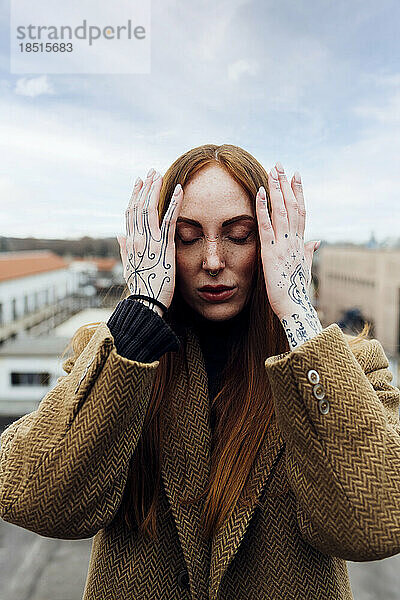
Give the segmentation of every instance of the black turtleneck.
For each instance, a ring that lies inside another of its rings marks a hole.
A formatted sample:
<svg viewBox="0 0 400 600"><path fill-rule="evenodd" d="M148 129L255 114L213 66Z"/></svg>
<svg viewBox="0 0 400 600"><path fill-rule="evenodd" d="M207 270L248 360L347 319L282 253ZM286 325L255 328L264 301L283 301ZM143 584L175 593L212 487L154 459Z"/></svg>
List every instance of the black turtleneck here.
<svg viewBox="0 0 400 600"><path fill-rule="evenodd" d="M221 321L214 321L206 318L195 311L185 303L184 313L184 322L192 328L199 340L204 358L208 379L210 398L213 398L218 392L220 388L220 378L222 371L226 364L228 359L232 343L237 340L242 338L246 329L248 322L249 315L248 306L235 316Z"/></svg>
<svg viewBox="0 0 400 600"><path fill-rule="evenodd" d="M136 360L144 362L152 362L159 359L166 351L176 351L180 349L181 341L166 321L150 308L128 297L120 302L108 320L107 324L113 336L117 351L120 355L132 360ZM180 319L185 326L190 326L198 338L204 358L208 379L210 399L214 397L219 390L221 372L226 364L232 343L244 334L248 321L249 316L248 307L244 308L237 316L221 321L213 321L205 318L184 302L179 307Z"/></svg>

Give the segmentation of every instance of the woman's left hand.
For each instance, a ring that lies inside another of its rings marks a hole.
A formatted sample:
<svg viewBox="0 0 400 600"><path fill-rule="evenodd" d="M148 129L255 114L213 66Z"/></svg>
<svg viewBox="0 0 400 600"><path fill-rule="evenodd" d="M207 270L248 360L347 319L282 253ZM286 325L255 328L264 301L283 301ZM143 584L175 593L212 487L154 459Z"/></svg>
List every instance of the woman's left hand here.
<svg viewBox="0 0 400 600"><path fill-rule="evenodd" d="M305 215L306 216L302 184L298 172L293 176L290 186L281 163L277 162L276 167L272 169L268 175L268 183L272 212L272 224L268 213L267 204L263 186L259 189L256 199L257 216L261 246L261 254L265 281L269 301L272 309L280 319L294 312L310 312L309 287L311 280L311 268L314 251L318 246L318 242L314 241L304 243Z"/></svg>

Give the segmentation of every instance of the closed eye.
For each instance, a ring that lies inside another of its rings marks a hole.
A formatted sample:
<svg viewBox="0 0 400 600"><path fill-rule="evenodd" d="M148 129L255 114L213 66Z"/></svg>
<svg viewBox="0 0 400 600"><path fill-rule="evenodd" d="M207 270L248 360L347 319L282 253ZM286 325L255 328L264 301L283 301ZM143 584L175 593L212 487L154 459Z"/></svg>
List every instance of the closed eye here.
<svg viewBox="0 0 400 600"><path fill-rule="evenodd" d="M228 235L228 239L234 242L234 243L243 244L247 241L250 236L251 236L252 232L250 232L246 237L242 238L238 238L230 237ZM177 236L183 245L190 245L202 238L196 238L192 240L188 241L184 241L177 233Z"/></svg>

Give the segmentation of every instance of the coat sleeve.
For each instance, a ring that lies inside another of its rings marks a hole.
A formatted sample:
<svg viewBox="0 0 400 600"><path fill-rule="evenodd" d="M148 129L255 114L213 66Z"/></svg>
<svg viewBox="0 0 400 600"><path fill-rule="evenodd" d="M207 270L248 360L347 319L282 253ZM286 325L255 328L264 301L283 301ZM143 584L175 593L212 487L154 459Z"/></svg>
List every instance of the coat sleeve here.
<svg viewBox="0 0 400 600"><path fill-rule="evenodd" d="M67 374L59 377L54 388L47 393L35 411L25 415L6 428L0 437L0 517L4 520L47 537L66 539L81 539L91 537L112 521L120 505L129 470L129 462L139 440L159 361L147 363L128 359L118 354L109 327L103 322L94 330L84 329L83 342L74 338L74 355L62 365Z"/></svg>
<svg viewBox="0 0 400 600"><path fill-rule="evenodd" d="M399 408L400 390L390 384L393 377L383 347L377 339L362 339L361 349L353 351L339 326L335 322L291 352L268 358L265 363L272 390L277 421L286 444L286 475L297 500L297 523L303 539L323 553L353 561L372 561L400 553L400 439Z"/></svg>

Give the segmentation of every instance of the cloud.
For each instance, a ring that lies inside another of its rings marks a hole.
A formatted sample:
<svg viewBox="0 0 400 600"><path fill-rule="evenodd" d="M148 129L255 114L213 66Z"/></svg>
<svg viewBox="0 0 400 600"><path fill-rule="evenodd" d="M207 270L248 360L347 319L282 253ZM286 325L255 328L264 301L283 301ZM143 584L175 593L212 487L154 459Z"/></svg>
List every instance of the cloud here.
<svg viewBox="0 0 400 600"><path fill-rule="evenodd" d="M149 168L153 167L163 172L176 156L176 150L170 148L175 145L175 130L167 126L155 132L153 128L147 129L145 125L119 115L117 111L107 111L92 107L75 106L57 97L57 113L27 101L0 100L0 153L3 171L7 176L0 177L0 196L2 200L2 228L6 235L80 236L85 234L109 236L122 229L124 222L124 211L128 204L134 179L139 175L143 180Z"/></svg>
<svg viewBox="0 0 400 600"><path fill-rule="evenodd" d="M3 228L13 234L60 235L112 235L121 229L135 176L143 177L151 166L163 172L184 151L207 142L237 144L251 153L268 169L279 159L288 171L299 170L304 179L308 216L309 239L335 240L350 237L358 241L368 238L372 225L378 238L393 230L393 223L400 220L396 175L400 143L398 128L400 103L399 76L388 36L375 27L374 15L382 10L371 0L357 0L361 15L358 27L348 17L348 3L342 1L315 3L311 12L307 0L251 3L245 0L222 0L218 2L187 3L180 0L165 0L152 10L152 73L148 76L79 76L12 78L0 80L0 161L8 179L0 178L0 196L7 207ZM368 40L376 28L373 49Z"/></svg>
<svg viewBox="0 0 400 600"><path fill-rule="evenodd" d="M52 85L49 81L46 74L41 76L32 78L21 78L17 80L15 89L15 93L19 95L31 97L35 97L46 94L53 94L55 93L54 89Z"/></svg>
<svg viewBox="0 0 400 600"><path fill-rule="evenodd" d="M400 123L400 93L398 93L389 100L385 106L369 104L360 105L354 108L354 113L359 116L365 119L372 119L381 123L392 124Z"/></svg>
<svg viewBox="0 0 400 600"><path fill-rule="evenodd" d="M378 98L367 99L354 107L353 112L355 115L364 119L388 125L390 124L394 125L400 123L400 73L388 75L376 75L375 87L383 88L383 93L380 89Z"/></svg>
<svg viewBox="0 0 400 600"><path fill-rule="evenodd" d="M187 12L191 19L199 24L197 31L197 36L193 39L193 31L191 28L187 30L191 44L193 54L197 55L198 60L202 60L218 64L232 38L237 31L237 22L235 21L241 9L250 3L250 0L221 0L216 3L211 0L206 0L205 2L191 5L189 3L185 4ZM179 28L178 35L182 34Z"/></svg>
<svg viewBox="0 0 400 600"><path fill-rule="evenodd" d="M250 61L243 59L241 59L233 63L228 66L228 79L232 81L238 81L243 75L247 74L252 75L256 75L258 68L258 64L254 61Z"/></svg>

